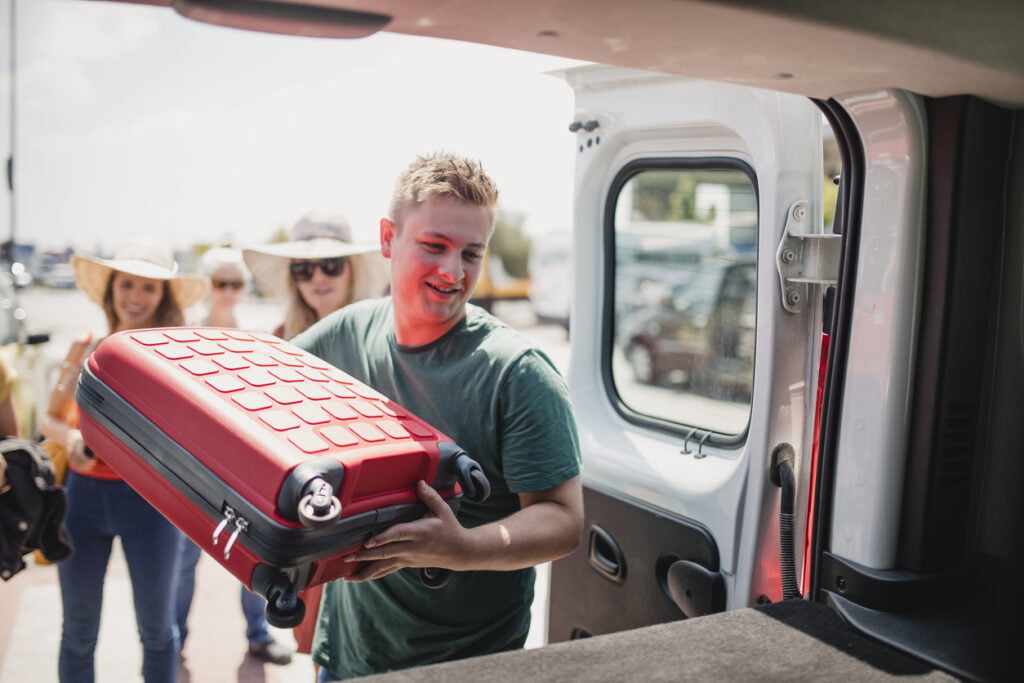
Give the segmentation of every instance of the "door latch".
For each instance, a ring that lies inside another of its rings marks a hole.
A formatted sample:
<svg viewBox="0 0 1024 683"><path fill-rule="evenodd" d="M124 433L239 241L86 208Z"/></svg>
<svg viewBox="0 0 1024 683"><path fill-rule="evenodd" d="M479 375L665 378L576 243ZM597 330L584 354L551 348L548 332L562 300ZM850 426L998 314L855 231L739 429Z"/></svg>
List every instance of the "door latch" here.
<svg viewBox="0 0 1024 683"><path fill-rule="evenodd" d="M809 200L798 200L790 206L776 257L776 264L780 279L782 304L789 313L801 313L813 286L825 287L837 283L841 252L842 236L837 234L810 233L813 223Z"/></svg>

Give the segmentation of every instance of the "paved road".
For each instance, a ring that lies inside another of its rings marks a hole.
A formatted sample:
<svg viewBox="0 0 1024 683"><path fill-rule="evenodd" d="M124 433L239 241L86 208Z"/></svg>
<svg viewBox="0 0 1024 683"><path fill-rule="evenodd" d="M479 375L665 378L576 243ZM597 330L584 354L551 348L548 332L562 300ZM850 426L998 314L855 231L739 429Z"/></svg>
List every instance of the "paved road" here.
<svg viewBox="0 0 1024 683"><path fill-rule="evenodd" d="M300 654L287 667L264 664L247 655L237 581L214 561L205 557L199 563L196 594L190 622L191 630L178 683L222 683L229 680L244 683L311 683L315 680L311 660ZM61 625L60 595L55 566L35 565L30 558L28 568L0 587L0 683L49 683L57 681L56 664ZM117 547L108 572L99 644L96 657L97 680L104 682L141 681L141 649L136 631L129 580L121 552ZM104 327L103 315L77 291L53 291L40 288L24 291L20 303L27 311L30 332L49 331L52 341L42 350L43 364L59 363L74 336L90 329L100 332ZM496 312L544 348L564 371L569 356L564 332L560 328L536 326L526 304L510 304ZM533 627L527 647L542 645L546 637L547 565L539 568ZM251 301L240 310L242 322L253 329L268 330L277 322L278 305ZM278 638L291 640L291 632L274 630Z"/></svg>

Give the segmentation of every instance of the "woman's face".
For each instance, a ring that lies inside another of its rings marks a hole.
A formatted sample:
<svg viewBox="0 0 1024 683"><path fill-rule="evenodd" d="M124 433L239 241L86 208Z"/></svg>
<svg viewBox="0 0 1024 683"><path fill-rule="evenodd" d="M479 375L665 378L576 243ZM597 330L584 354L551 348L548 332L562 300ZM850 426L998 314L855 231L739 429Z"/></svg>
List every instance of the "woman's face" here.
<svg viewBox="0 0 1024 683"><path fill-rule="evenodd" d="M163 297L165 281L161 280L141 277L116 271L112 285L112 299L114 314L118 322L115 331L152 327L156 325L156 313Z"/></svg>
<svg viewBox="0 0 1024 683"><path fill-rule="evenodd" d="M244 276L234 268L228 267L219 269L210 276L211 286L210 295L210 305L214 308L231 310L239 301L245 285Z"/></svg>
<svg viewBox="0 0 1024 683"><path fill-rule="evenodd" d="M316 265L311 268L312 276L307 280L301 280L293 276L293 280L303 301L315 311L318 320L349 303L352 279L352 267L346 258L342 269L334 275L327 275L319 260L306 261ZM293 261L293 263L302 263L302 261Z"/></svg>

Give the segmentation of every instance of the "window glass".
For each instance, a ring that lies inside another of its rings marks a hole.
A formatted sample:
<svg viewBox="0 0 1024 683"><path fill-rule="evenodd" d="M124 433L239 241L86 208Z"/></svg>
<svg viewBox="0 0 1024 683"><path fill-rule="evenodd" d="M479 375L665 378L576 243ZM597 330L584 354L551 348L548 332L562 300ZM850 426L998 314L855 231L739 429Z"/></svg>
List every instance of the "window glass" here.
<svg viewBox="0 0 1024 683"><path fill-rule="evenodd" d="M756 240L757 210L756 191L748 175L737 169L653 169L639 172L626 181L616 199L614 218L615 266L612 378L622 404L635 413L726 434L739 434L746 429L752 392L756 303Z"/></svg>

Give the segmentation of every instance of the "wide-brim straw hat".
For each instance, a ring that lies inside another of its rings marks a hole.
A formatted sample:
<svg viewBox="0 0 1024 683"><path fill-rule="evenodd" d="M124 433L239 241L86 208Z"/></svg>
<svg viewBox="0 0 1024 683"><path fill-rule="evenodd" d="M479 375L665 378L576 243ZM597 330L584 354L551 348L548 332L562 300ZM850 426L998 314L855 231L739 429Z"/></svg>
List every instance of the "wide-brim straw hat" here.
<svg viewBox="0 0 1024 683"><path fill-rule="evenodd" d="M383 296L388 283L388 270L377 243L353 243L348 221L339 215L309 214L300 219L293 228L291 241L251 247L242 250L252 276L261 292L272 297L287 297L291 290L292 285L288 267L292 260L316 260L346 256L352 271L352 301Z"/></svg>
<svg viewBox="0 0 1024 683"><path fill-rule="evenodd" d="M168 281L170 292L181 311L186 310L203 298L207 291L206 279L193 275L180 273L172 254L166 249L157 245L127 244L118 249L113 258L105 259L81 255L72 255L71 262L77 285L92 301L101 306L109 282L115 271L146 278Z"/></svg>

